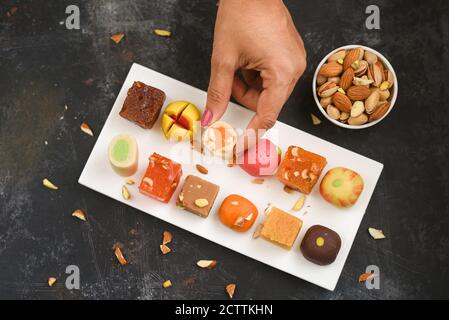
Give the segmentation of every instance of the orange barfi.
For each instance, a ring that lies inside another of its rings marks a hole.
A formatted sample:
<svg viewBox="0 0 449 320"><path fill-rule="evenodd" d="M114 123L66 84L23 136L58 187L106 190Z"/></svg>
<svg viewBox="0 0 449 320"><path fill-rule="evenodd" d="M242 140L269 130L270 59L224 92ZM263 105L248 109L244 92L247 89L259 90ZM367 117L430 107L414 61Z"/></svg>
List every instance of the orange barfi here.
<svg viewBox="0 0 449 320"><path fill-rule="evenodd" d="M261 236L265 239L278 245L286 249L290 249L293 245L298 235L303 223L300 219L275 207L269 207L265 212L269 214L265 222L261 231Z"/></svg>
<svg viewBox="0 0 449 320"><path fill-rule="evenodd" d="M298 190L303 193L308 194L310 193L317 182L323 169L327 163L326 158L308 151L296 146L290 146L285 154L284 158L281 162L277 174L279 180L290 188Z"/></svg>
<svg viewBox="0 0 449 320"><path fill-rule="evenodd" d="M171 198L179 183L182 173L182 168L180 164L156 153L153 153L150 158L150 162L145 174L140 184L139 189L141 193L160 201L167 203Z"/></svg>

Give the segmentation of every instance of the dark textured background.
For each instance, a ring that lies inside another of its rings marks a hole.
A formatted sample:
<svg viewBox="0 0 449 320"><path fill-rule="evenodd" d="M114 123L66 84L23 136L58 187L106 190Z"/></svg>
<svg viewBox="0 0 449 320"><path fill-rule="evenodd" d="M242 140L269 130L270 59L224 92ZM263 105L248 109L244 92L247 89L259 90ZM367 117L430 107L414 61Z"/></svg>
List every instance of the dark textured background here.
<svg viewBox="0 0 449 320"><path fill-rule="evenodd" d="M170 0L9 1L1 0L0 14L0 298L71 299L134 298L142 299L193 298L203 299L226 298L224 287L229 281L238 283L236 298L312 299L449 298L449 172L448 168L449 150L449 34L447 1L286 1L308 49L308 69L280 115L279 120L386 164L384 170L335 291L330 292L252 260L100 195L77 184L77 180L96 140L79 131L79 123L86 120L98 134L133 61L205 90L208 84L212 34L216 8L214 1ZM353 43L365 44L380 51L391 61L399 77L399 99L390 116L380 124L367 130L353 131L341 129L326 121L319 126L311 125L309 112L317 112L310 89L313 71L323 56L336 47ZM381 272L381 290L368 290L356 280L369 264L379 265ZM62 24L67 4L78 4L81 9L81 31L68 31ZM381 31L369 31L364 28L365 7L373 2L381 7ZM81 268L81 290L68 291L64 286L65 267L72 263ZM174 233L173 254L162 257L158 249L162 232L167 229ZM113 254L112 244L121 241L130 264L120 268ZM195 260L211 256L219 261L219 266L211 273L195 267ZM381 227L387 235L387 240L375 242L366 231L369 226ZM43 177L50 177L62 188L55 193L40 186ZM168 39L153 36L151 30L158 27L171 29L175 35ZM69 215L75 208L83 208L90 215L85 224ZM126 37L118 46L108 38L116 32L126 32ZM48 288L46 278L54 274L60 279L56 286ZM164 279L171 279L175 286L167 290L160 287ZM7 11L16 6L17 11L8 18Z"/></svg>

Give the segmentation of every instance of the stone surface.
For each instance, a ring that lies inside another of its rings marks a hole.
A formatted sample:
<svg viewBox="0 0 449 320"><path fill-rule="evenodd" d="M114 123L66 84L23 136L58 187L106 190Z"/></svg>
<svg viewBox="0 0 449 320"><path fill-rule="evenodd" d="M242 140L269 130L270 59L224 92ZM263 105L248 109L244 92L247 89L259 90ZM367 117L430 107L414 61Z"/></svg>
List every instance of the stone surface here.
<svg viewBox="0 0 449 320"><path fill-rule="evenodd" d="M100 299L105 298L166 299L226 299L225 285L231 282L239 284L236 298L318 299L448 298L449 230L449 171L446 166L449 156L449 118L447 105L449 89L446 79L449 66L448 1L417 2L380 0L381 31L369 31L364 28L366 1L320 1L318 9L316 2L286 1L308 49L308 69L280 115L280 120L342 146L384 163L385 167L336 289L330 292L235 253L78 185L77 180L96 139L79 132L80 122L87 121L95 133L99 133L132 62L137 62L204 90L208 87L212 34L216 8L214 1L152 1L88 0L80 2L81 30L68 31L60 22L66 19L65 8L74 1L6 1L0 7L0 155L0 298ZM382 123L366 130L344 130L324 120L318 127L311 124L310 113L319 114L312 97L311 83L314 70L322 57L335 47L358 42L373 47L390 59L399 77L399 97L394 110ZM356 280L371 263L380 267L381 290L368 290ZM74 264L81 269L81 289L69 291L64 287L65 267ZM161 256L159 249L164 229L171 231L174 237L169 255ZM195 266L196 260L212 257L220 262L213 272L204 273ZM129 263L126 267L119 266L112 248L115 243L123 244L122 251ZM375 242L366 231L370 226L383 229L388 238ZM153 28L169 29L174 33L170 39L152 35ZM45 176L60 187L58 192L43 188L40 183ZM89 221L83 222L70 215L78 207L87 212ZM108 38L117 31L126 33L122 42L116 44ZM59 277L58 282L50 289L46 283L49 276ZM166 291L160 285L169 277L174 284ZM8 17L7 12L14 5L18 10Z"/></svg>

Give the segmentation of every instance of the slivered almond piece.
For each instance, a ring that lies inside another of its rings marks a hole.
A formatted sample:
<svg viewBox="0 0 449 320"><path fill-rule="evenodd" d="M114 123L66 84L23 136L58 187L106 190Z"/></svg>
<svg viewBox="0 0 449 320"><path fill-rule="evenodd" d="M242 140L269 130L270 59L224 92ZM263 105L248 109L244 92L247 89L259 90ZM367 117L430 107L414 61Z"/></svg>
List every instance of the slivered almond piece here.
<svg viewBox="0 0 449 320"><path fill-rule="evenodd" d="M127 263L126 259L125 259L119 246L116 246L114 251L115 255L117 258L119 262L122 266L125 266Z"/></svg>
<svg viewBox="0 0 449 320"><path fill-rule="evenodd" d="M314 114L310 114L311 116L312 121L313 125L317 125L321 124L321 120L316 116Z"/></svg>
<svg viewBox="0 0 449 320"><path fill-rule="evenodd" d="M171 249L167 246L165 244L161 244L163 245L160 245L160 249L163 255L165 255L169 253L170 251L171 253Z"/></svg>
<svg viewBox="0 0 449 320"><path fill-rule="evenodd" d="M252 238L255 239L259 238L260 235L263 227L263 224L259 224L256 228L256 229L253 234Z"/></svg>
<svg viewBox="0 0 449 320"><path fill-rule="evenodd" d="M123 185L122 188L122 195L125 200L129 200L131 197L131 195L129 191L125 185Z"/></svg>
<svg viewBox="0 0 449 320"><path fill-rule="evenodd" d="M201 199L196 199L194 202L197 207L202 208L207 207L205 206L209 205L209 201L208 200L204 198L199 198Z"/></svg>
<svg viewBox="0 0 449 320"><path fill-rule="evenodd" d="M251 179L251 183L256 184L262 184L264 183L264 179L262 178L256 178L252 180Z"/></svg>
<svg viewBox="0 0 449 320"><path fill-rule="evenodd" d="M293 211L297 211L301 210L304 205L305 201L305 195L301 195L295 203L292 209Z"/></svg>
<svg viewBox="0 0 449 320"><path fill-rule="evenodd" d="M80 125L80 129L86 134L93 137L94 136L93 132L90 127L87 123L84 122Z"/></svg>
<svg viewBox="0 0 449 320"><path fill-rule="evenodd" d="M236 284L231 283L226 286L226 291L231 299L233 298L235 292L236 286Z"/></svg>
<svg viewBox="0 0 449 320"><path fill-rule="evenodd" d="M199 266L201 268L208 269L212 269L217 265L217 261L215 260L200 260L197 262L197 266Z"/></svg>
<svg viewBox="0 0 449 320"><path fill-rule="evenodd" d="M251 220L253 217L253 213L251 213L244 219L247 221L251 221Z"/></svg>
<svg viewBox="0 0 449 320"><path fill-rule="evenodd" d="M128 179L124 182L128 185L134 185L135 181L132 179Z"/></svg>
<svg viewBox="0 0 449 320"><path fill-rule="evenodd" d="M168 288L172 286L172 282L170 280L166 280L168 281L163 282L163 288Z"/></svg>
<svg viewBox="0 0 449 320"><path fill-rule="evenodd" d="M244 217L240 216L239 216L234 223L235 226L242 227L244 225L245 219Z"/></svg>
<svg viewBox="0 0 449 320"><path fill-rule="evenodd" d="M113 35L112 35L110 39L116 43L117 45L124 37L124 33L118 33Z"/></svg>
<svg viewBox="0 0 449 320"><path fill-rule="evenodd" d="M73 216L83 221L86 221L87 220L86 215L81 209L79 209L75 210L72 214L72 216Z"/></svg>
<svg viewBox="0 0 449 320"><path fill-rule="evenodd" d="M53 277L49 277L47 282L49 287L51 287L56 283L57 279L58 278Z"/></svg>
<svg viewBox="0 0 449 320"><path fill-rule="evenodd" d="M154 29L154 33L159 36L164 37L169 37L173 34L170 31L161 29Z"/></svg>
<svg viewBox="0 0 449 320"><path fill-rule="evenodd" d="M172 238L172 234L168 231L164 231L163 234L163 239L162 244L165 245L171 242L173 237Z"/></svg>
<svg viewBox="0 0 449 320"><path fill-rule="evenodd" d="M381 239L385 239L386 238L382 230L369 227L368 230L369 234L371 235L373 239L377 240Z"/></svg>
<svg viewBox="0 0 449 320"><path fill-rule="evenodd" d="M369 273L364 273L360 275L358 281L360 282L364 282L376 276L376 274L375 273L367 272Z"/></svg>
<svg viewBox="0 0 449 320"><path fill-rule="evenodd" d="M60 189L49 180L46 177L44 180L43 178L42 184L46 187L53 190L57 190Z"/></svg>
<svg viewBox="0 0 449 320"><path fill-rule="evenodd" d="M295 190L291 188L286 185L285 184L283 189L286 193L291 194L295 192Z"/></svg>
<svg viewBox="0 0 449 320"><path fill-rule="evenodd" d="M200 173L205 175L208 174L208 169L203 166L199 164L198 165L197 163L196 168Z"/></svg>

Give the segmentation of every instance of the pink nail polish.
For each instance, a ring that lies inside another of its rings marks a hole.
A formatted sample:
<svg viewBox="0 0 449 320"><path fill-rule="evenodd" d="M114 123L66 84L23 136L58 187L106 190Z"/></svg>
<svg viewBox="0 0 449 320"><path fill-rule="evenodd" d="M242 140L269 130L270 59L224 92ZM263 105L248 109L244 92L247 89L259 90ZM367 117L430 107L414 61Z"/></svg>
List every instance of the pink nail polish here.
<svg viewBox="0 0 449 320"><path fill-rule="evenodd" d="M213 115L213 113L208 109L207 108L203 115L201 122L201 126L204 126L202 127L209 125L210 121L211 122Z"/></svg>

